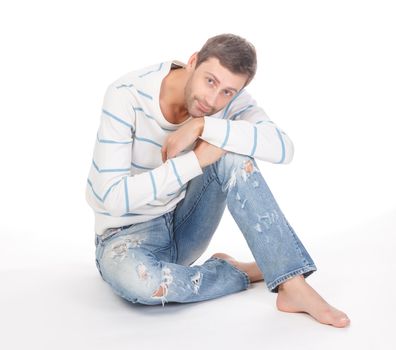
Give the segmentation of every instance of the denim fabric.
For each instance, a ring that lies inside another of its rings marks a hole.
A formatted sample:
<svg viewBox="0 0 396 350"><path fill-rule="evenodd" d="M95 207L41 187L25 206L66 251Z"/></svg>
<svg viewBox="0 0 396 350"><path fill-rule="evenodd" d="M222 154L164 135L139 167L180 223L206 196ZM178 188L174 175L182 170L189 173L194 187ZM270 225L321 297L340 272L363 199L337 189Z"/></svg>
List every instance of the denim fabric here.
<svg viewBox="0 0 396 350"><path fill-rule="evenodd" d="M312 259L281 211L253 158L235 153L227 152L221 159L203 169L203 174L191 180L188 184L185 198L177 204L174 210L152 220L120 228L107 230L103 235L95 237L97 266L102 277L118 295L132 302L150 305L172 302L184 303L201 301L215 298L247 289L250 284L248 275L225 260L218 258L210 258L201 265L191 266L206 250L223 214L226 205L245 238L257 264L263 274L266 285L271 292L277 293L279 284L292 277L301 274L306 278L317 269Z"/></svg>

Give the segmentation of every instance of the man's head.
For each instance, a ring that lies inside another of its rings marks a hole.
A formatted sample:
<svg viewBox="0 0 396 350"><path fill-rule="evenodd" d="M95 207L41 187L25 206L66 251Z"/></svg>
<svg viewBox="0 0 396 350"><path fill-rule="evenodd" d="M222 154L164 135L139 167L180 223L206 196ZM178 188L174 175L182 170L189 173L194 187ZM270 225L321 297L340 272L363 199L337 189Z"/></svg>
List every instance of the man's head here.
<svg viewBox="0 0 396 350"><path fill-rule="evenodd" d="M186 68L189 72L189 77L185 89L185 95L186 105L190 115L194 117L201 117L205 115L212 115L225 107L231 99L253 79L256 71L257 62L255 49L253 45L241 37L231 34L224 34L209 38L200 51L192 55L188 63Z"/></svg>

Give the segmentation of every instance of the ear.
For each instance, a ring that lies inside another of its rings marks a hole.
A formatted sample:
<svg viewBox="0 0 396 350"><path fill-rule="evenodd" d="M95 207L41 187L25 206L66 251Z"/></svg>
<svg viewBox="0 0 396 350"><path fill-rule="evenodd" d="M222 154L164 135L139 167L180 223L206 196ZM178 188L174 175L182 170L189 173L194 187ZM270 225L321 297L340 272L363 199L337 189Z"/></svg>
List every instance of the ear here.
<svg viewBox="0 0 396 350"><path fill-rule="evenodd" d="M198 52L194 52L196 53L192 54L188 61L187 66L189 69L194 70L195 68L195 67L197 60Z"/></svg>

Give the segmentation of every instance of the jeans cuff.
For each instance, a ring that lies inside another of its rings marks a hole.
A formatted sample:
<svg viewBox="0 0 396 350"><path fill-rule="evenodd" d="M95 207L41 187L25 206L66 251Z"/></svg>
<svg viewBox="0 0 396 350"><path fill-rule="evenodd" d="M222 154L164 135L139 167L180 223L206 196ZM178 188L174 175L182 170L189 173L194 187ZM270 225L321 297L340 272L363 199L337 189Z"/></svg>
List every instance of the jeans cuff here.
<svg viewBox="0 0 396 350"><path fill-rule="evenodd" d="M244 289L248 289L250 287L251 283L251 282L247 273L237 268L226 260L221 258L216 257L212 257L208 260L212 260L214 259L223 261L227 264L232 268L243 276L244 284Z"/></svg>
<svg viewBox="0 0 396 350"><path fill-rule="evenodd" d="M305 278L307 277L315 271L318 269L315 265L308 265L303 267L296 270L290 272L279 277L275 280L272 282L267 284L268 289L273 293L278 293L279 285L289 279L298 275L302 274Z"/></svg>

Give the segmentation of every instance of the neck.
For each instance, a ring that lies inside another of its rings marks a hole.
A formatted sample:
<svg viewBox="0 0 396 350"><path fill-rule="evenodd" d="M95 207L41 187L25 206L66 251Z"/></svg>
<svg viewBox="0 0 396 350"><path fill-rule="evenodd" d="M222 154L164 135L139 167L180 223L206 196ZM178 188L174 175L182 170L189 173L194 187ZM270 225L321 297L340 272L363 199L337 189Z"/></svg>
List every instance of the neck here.
<svg viewBox="0 0 396 350"><path fill-rule="evenodd" d="M187 71L183 68L176 69L172 69L168 74L163 80L161 85L160 94L160 106L162 113L167 121L174 124L178 124L183 122L189 117L187 109L185 103L184 88L186 85L188 78Z"/></svg>

